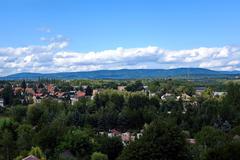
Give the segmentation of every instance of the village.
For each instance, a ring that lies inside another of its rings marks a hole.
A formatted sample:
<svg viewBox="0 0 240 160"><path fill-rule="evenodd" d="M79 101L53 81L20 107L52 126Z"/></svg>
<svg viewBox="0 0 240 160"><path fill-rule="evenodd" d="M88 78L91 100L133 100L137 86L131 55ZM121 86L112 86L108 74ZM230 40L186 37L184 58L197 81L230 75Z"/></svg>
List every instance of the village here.
<svg viewBox="0 0 240 160"><path fill-rule="evenodd" d="M72 88L67 91L62 90L55 85L53 84L45 83L47 84L39 83L34 83L30 85L24 81L23 82L21 82L25 84L18 83L11 86L13 94L13 96L17 97L17 101L21 104L26 104L39 103L44 99L50 98L59 102L68 102L72 104L72 105L80 99L83 98L89 98L93 100L96 95L102 92L107 89L102 88L98 88L94 89L90 86L89 85L75 86L70 86L70 88ZM159 96L162 101L174 100L178 101L180 100L186 102L192 102L192 104L197 103L193 101L196 96L201 96L203 92L208 88L204 87L195 87L195 92L196 93L191 96L186 93L182 93L178 95L171 93L165 93ZM138 90L144 93L145 93L150 97L157 96L157 93L151 92L148 88L148 86L144 86L143 84L142 89ZM4 98L3 100L2 95L4 88L4 86L0 86L0 107L4 107ZM214 97L219 97L223 96L227 94L226 92L212 91L214 93L212 93ZM122 92L128 91L126 90L126 86L118 85L116 89L117 91Z"/></svg>

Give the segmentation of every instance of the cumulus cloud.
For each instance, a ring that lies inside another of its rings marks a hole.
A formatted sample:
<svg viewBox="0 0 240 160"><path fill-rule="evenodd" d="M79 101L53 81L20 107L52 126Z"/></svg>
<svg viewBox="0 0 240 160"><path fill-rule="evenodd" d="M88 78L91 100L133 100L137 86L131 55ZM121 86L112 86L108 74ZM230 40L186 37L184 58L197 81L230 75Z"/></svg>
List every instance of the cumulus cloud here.
<svg viewBox="0 0 240 160"><path fill-rule="evenodd" d="M68 51L67 47L68 45L68 39L60 35L53 37L43 37L40 39L47 43L44 45L31 45L23 47L14 48L12 47L0 48L0 75L2 76L18 72L39 72L43 73L77 71L83 71L107 69L122 69L126 68L131 69L162 68L169 69L167 68L190 67L198 67L216 70L240 70L240 47L228 46L208 48L203 47L194 49L182 50L168 50L155 46L150 46L142 48L121 48L92 52L86 52Z"/></svg>

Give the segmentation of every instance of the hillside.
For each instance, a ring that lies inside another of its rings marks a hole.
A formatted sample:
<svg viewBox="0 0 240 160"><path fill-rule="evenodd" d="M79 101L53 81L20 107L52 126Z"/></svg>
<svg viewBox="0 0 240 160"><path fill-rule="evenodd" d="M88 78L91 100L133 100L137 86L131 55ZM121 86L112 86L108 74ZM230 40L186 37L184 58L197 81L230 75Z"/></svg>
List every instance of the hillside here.
<svg viewBox="0 0 240 160"><path fill-rule="evenodd" d="M239 74L240 74L240 71L234 71L230 72L226 71L216 71L200 68L179 68L175 69L136 69L128 70L130 69L114 70L100 70L96 71L76 72L70 72L52 73L48 73L44 74L40 73L19 73L2 77L0 77L1 80L11 80L26 79L30 79L35 80L39 78L56 79L130 79L151 78L205 78L218 78L233 77Z"/></svg>

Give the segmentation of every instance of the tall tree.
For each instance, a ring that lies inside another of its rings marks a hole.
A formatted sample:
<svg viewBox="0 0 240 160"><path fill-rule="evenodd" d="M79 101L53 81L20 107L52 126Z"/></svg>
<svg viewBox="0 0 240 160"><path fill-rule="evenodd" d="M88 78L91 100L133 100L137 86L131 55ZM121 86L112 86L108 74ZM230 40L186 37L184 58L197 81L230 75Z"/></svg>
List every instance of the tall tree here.
<svg viewBox="0 0 240 160"><path fill-rule="evenodd" d="M6 106L13 104L13 90L11 84L8 84L4 87L3 94L4 105L8 105Z"/></svg>
<svg viewBox="0 0 240 160"><path fill-rule="evenodd" d="M178 127L172 125L167 123L160 120L156 120L158 121L153 122L145 132L142 138L132 143L124 149L118 160L144 160L148 159L155 160L176 160L174 159L182 160L186 160L189 158L189 154L186 145L185 139L178 128Z"/></svg>

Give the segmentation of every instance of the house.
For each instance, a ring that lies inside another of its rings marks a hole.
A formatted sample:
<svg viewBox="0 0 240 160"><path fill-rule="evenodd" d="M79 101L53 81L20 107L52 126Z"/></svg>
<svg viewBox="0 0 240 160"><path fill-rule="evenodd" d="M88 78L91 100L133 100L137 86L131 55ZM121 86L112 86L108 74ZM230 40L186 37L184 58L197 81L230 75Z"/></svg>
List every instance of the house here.
<svg viewBox="0 0 240 160"><path fill-rule="evenodd" d="M190 102L191 100L191 96L187 95L189 94L183 93L181 96L182 101L186 102Z"/></svg>
<svg viewBox="0 0 240 160"><path fill-rule="evenodd" d="M119 91L125 91L126 86L118 86L117 89Z"/></svg>
<svg viewBox="0 0 240 160"><path fill-rule="evenodd" d="M71 105L74 105L77 101L78 103L78 98L72 97L74 98L70 98L71 102Z"/></svg>
<svg viewBox="0 0 240 160"><path fill-rule="evenodd" d="M100 90L98 89L93 89L92 96L91 95L91 100L93 100L96 95L100 93Z"/></svg>
<svg viewBox="0 0 240 160"><path fill-rule="evenodd" d="M227 94L227 92L215 92L213 93L214 97L219 97L223 96Z"/></svg>
<svg viewBox="0 0 240 160"><path fill-rule="evenodd" d="M137 136L136 134L137 139L140 139L141 136L142 138L143 134L144 133L137 133Z"/></svg>
<svg viewBox="0 0 240 160"><path fill-rule="evenodd" d="M76 91L75 98L79 99L85 97L86 93L81 91L78 91L77 93Z"/></svg>
<svg viewBox="0 0 240 160"><path fill-rule="evenodd" d="M164 94L162 97L161 95L161 100L166 101L167 100L174 99L174 95L170 93L168 93Z"/></svg>
<svg viewBox="0 0 240 160"><path fill-rule="evenodd" d="M110 131L108 134L108 137L112 137L121 136L121 132L120 132L115 129L113 129L111 130Z"/></svg>
<svg viewBox="0 0 240 160"><path fill-rule="evenodd" d="M48 84L47 86L47 90L49 93L53 93L55 89L54 85L52 84Z"/></svg>
<svg viewBox="0 0 240 160"><path fill-rule="evenodd" d="M129 132L124 132L126 133L122 133L121 136L121 140L124 142L130 142L131 140L131 133Z"/></svg>
<svg viewBox="0 0 240 160"><path fill-rule="evenodd" d="M57 96L59 99L64 99L66 94L65 92L59 92L58 91Z"/></svg>
<svg viewBox="0 0 240 160"><path fill-rule="evenodd" d="M0 99L0 107L4 107L4 100L2 99Z"/></svg>
<svg viewBox="0 0 240 160"><path fill-rule="evenodd" d="M35 156L31 155L29 156L28 156L22 159L23 160L41 160Z"/></svg>
<svg viewBox="0 0 240 160"><path fill-rule="evenodd" d="M48 84L46 89L47 89L48 94L50 95L54 95L55 93L56 87L52 84Z"/></svg>
<svg viewBox="0 0 240 160"><path fill-rule="evenodd" d="M34 103L41 103L41 101L43 94L41 93L35 93L35 96L34 94L33 99Z"/></svg>
<svg viewBox="0 0 240 160"><path fill-rule="evenodd" d="M196 139L189 138L185 140L188 142L186 143L191 144L196 144Z"/></svg>
<svg viewBox="0 0 240 160"><path fill-rule="evenodd" d="M148 92L149 91L148 86L143 86L143 90L144 92Z"/></svg>
<svg viewBox="0 0 240 160"><path fill-rule="evenodd" d="M96 89L93 89L93 91L92 96L95 97L98 93L99 95L100 90Z"/></svg>
<svg viewBox="0 0 240 160"><path fill-rule="evenodd" d="M15 87L14 90L14 95L18 95L21 94L22 96L23 92L23 89L20 87Z"/></svg>
<svg viewBox="0 0 240 160"><path fill-rule="evenodd" d="M82 89L85 91L87 89L88 85L82 85Z"/></svg>

